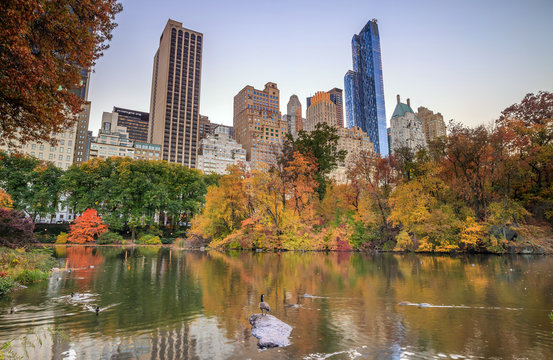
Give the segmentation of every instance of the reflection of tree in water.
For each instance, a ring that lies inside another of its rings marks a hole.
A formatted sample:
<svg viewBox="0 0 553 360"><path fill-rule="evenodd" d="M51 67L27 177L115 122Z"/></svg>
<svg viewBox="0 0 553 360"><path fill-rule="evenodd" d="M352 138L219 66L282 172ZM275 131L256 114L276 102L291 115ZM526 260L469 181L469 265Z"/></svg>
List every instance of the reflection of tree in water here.
<svg viewBox="0 0 553 360"><path fill-rule="evenodd" d="M96 274L97 270L94 268L103 263L103 256L98 253L96 248L80 246L69 246L66 250L67 267L76 272L77 284L82 287L88 284L91 280L92 276Z"/></svg>
<svg viewBox="0 0 553 360"><path fill-rule="evenodd" d="M550 308L553 297L546 289L553 288L550 263L542 258L467 256L439 256L383 254L331 253L254 253L187 252L158 248L156 253L149 254L133 249L101 248L99 252L105 261L89 286L91 292L98 294L100 305L121 304L97 317L85 315L84 325L67 324L74 319L60 318L61 323L70 327L72 337L99 330L108 339L119 337L131 339L139 335L147 338L147 358L167 359L183 357L194 358L198 353L213 351L213 358L225 358L224 354L243 348L242 341L251 342L249 315L258 311L259 295L264 292L275 316L294 326L292 346L287 350L289 357L298 358L310 353L332 352L355 348L366 344L387 354L407 345L419 353L435 354L437 350L467 355L476 354L491 357L507 357L511 354L525 354L530 358L542 358L547 346L534 330L537 324L549 325L547 317L532 309ZM398 306L399 301L425 302L437 305L468 305L470 308L419 308L415 306ZM507 306L522 308L522 312L503 310ZM478 306L491 307L495 305L501 309L479 309ZM325 297L321 298L299 297L304 294Z"/></svg>

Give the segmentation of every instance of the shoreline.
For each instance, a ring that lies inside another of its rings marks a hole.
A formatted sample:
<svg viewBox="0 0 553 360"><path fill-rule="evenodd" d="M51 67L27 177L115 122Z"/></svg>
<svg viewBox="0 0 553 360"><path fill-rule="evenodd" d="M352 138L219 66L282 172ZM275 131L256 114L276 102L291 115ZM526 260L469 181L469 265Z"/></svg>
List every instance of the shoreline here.
<svg viewBox="0 0 553 360"><path fill-rule="evenodd" d="M538 246L530 248L532 251L522 248L522 249L515 247L515 251L496 252L486 251L471 252L465 251L453 251L449 252L429 251L416 251L394 250L375 250L371 251L361 250L299 250L277 249L257 249L253 248L249 249L213 248L208 246L202 247L176 247L170 244L79 244L34 243L33 247L54 247L58 246L77 247L123 247L128 248L149 247L170 248L175 250L196 251L204 252L209 251L217 251L221 252L236 251L266 253L293 252L297 252L304 253L308 252L333 253L373 253L412 254L437 255L449 255L449 256L470 254L468 255L494 255L498 256L513 255L553 255L553 252Z"/></svg>

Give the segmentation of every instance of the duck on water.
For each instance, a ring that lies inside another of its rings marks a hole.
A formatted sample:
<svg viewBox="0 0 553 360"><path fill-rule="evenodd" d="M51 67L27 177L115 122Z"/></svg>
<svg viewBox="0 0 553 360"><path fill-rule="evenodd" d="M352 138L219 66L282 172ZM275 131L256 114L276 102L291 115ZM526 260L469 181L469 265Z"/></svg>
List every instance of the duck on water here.
<svg viewBox="0 0 553 360"><path fill-rule="evenodd" d="M266 294L261 294L261 300L259 304L259 307L263 316L265 310L265 312L270 312L270 305L269 307L268 303L264 302L264 295Z"/></svg>

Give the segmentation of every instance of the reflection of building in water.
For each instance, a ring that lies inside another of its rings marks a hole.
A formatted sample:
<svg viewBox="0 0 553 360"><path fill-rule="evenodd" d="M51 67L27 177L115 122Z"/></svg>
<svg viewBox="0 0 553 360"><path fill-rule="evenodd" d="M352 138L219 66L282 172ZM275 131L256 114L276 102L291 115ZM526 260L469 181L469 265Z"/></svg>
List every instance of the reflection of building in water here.
<svg viewBox="0 0 553 360"><path fill-rule="evenodd" d="M29 343L25 346L22 342L14 342L14 348L18 354L25 358L50 360L57 359L73 359L86 360L109 359L172 360L183 359L222 359L227 358L232 354L234 347L226 337L225 331L220 329L215 318L206 318L202 317L171 328L158 328L155 332L148 334L129 334L123 337L109 335L96 338L90 336L72 337L70 333L57 332L45 326L36 329L34 334L28 336ZM25 348L28 355L25 355Z"/></svg>

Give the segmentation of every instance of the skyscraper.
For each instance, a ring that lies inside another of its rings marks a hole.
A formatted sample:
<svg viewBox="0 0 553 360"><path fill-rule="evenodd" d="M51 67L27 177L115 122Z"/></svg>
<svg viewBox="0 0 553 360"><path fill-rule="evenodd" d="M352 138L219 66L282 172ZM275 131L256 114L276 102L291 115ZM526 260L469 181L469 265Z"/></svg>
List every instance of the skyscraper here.
<svg viewBox="0 0 553 360"><path fill-rule="evenodd" d="M330 126L338 128L338 125L336 115L336 105L331 101L329 92L317 92L314 96L310 98L310 105L307 110L306 115L306 120L304 126L304 130L309 132L315 130L316 125L320 123L325 123Z"/></svg>
<svg viewBox="0 0 553 360"><path fill-rule="evenodd" d="M252 170L268 170L271 166L276 165L277 159L281 152L285 136L288 131L288 122L282 120L279 108L279 90L276 83L269 82L265 86L264 90L259 90L249 85L244 87L234 98L234 111L233 124L234 138L243 146L247 153L247 160L251 162L251 166Z"/></svg>
<svg viewBox="0 0 553 360"><path fill-rule="evenodd" d="M335 104L336 108L336 116L338 127L340 128L344 127L343 114L343 90L338 88L334 88L329 91L328 92L330 96L330 100Z"/></svg>
<svg viewBox="0 0 553 360"><path fill-rule="evenodd" d="M170 162L177 163L193 168L196 166L196 162L199 131L200 88L203 34L184 28L182 23L169 19L160 39L159 47L154 57L150 111L150 121L148 134L149 142L162 145L162 159Z"/></svg>
<svg viewBox="0 0 553 360"><path fill-rule="evenodd" d="M149 117L149 113L133 110L116 107L114 107L113 112L118 114L118 125L127 128L130 140L142 142L148 142L148 133Z"/></svg>
<svg viewBox="0 0 553 360"><path fill-rule="evenodd" d="M287 105L287 120L290 126L289 131L295 137L299 131L303 129L303 125L302 110L301 104L297 95L291 95L291 96Z"/></svg>
<svg viewBox="0 0 553 360"><path fill-rule="evenodd" d="M326 92L330 95L330 100L335 104L336 108L336 118L338 123L338 127L344 127L343 114L343 90L338 88L334 88ZM308 109L311 105L312 97L307 97L306 101Z"/></svg>
<svg viewBox="0 0 553 360"><path fill-rule="evenodd" d="M344 78L346 97L346 120L348 129L356 125L367 133L377 152L384 156L388 155L386 120L383 84L381 55L379 33L376 18L368 22L358 35L353 35L352 45L353 71L348 71Z"/></svg>

